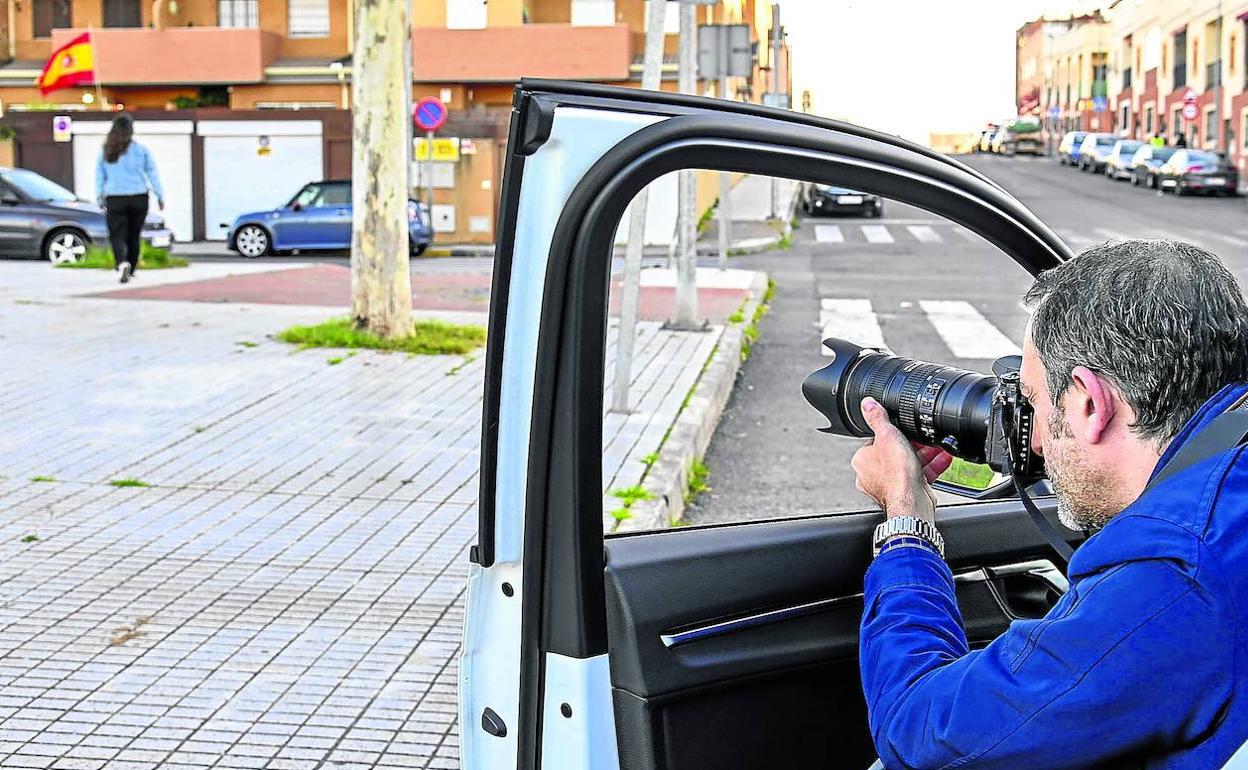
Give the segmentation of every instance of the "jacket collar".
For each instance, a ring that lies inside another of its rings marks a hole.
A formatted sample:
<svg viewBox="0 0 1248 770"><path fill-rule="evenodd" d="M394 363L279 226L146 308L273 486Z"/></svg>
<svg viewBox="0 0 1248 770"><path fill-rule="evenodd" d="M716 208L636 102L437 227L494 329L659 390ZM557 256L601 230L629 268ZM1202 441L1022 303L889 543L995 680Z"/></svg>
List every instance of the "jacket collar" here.
<svg viewBox="0 0 1248 770"><path fill-rule="evenodd" d="M1235 383L1224 387L1202 405L1196 413L1176 435L1159 459L1149 478L1150 483L1184 446L1198 433L1248 392L1248 383Z"/></svg>
<svg viewBox="0 0 1248 770"><path fill-rule="evenodd" d="M1152 494L1146 494L1134 502L1086 541L1076 552L1068 568L1070 578L1086 576L1124 562L1150 558L1162 559L1186 565L1189 569L1196 569L1199 561L1195 541L1175 540L1173 525L1153 516L1131 516L1131 536L1117 536L1111 533L1123 525L1131 512L1139 512L1147 499L1153 499ZM1159 459L1150 477L1150 482L1180 450L1188 442L1214 419L1248 392L1248 383L1238 383L1224 387L1202 405L1175 437Z"/></svg>

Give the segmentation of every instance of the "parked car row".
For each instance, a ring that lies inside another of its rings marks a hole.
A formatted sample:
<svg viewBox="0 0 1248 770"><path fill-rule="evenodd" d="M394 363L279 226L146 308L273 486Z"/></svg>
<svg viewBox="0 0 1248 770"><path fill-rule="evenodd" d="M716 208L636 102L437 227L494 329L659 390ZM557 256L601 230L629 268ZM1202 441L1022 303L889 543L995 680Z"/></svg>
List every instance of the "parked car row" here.
<svg viewBox="0 0 1248 770"><path fill-rule="evenodd" d="M1132 185L1173 192L1177 195L1204 194L1233 196L1238 194L1238 170L1232 163L1217 153L1204 150L1161 146L1122 138L1110 133L1071 131L1064 136L1058 148L1058 163L1076 167L1085 172L1101 173L1113 180L1129 180Z"/></svg>

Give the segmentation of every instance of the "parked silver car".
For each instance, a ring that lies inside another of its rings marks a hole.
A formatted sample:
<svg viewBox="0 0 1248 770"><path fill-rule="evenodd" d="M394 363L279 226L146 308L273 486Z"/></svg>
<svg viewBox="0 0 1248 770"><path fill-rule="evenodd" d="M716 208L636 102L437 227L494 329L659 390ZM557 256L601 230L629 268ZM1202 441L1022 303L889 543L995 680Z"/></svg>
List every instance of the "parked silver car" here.
<svg viewBox="0 0 1248 770"><path fill-rule="evenodd" d="M92 243L108 246L108 233L104 211L97 204L82 199L60 185L28 169L0 168L0 257L44 258L56 264L80 261ZM142 236L149 245L160 248L172 248L174 236L158 213L150 213L145 223Z"/></svg>

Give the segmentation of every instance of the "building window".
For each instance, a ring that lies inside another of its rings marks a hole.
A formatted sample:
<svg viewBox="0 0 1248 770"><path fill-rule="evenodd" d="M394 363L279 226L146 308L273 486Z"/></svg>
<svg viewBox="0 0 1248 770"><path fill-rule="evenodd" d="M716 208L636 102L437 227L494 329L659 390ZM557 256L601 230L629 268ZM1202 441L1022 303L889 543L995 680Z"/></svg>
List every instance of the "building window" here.
<svg viewBox="0 0 1248 770"><path fill-rule="evenodd" d="M1184 121L1182 115L1182 106L1177 106L1173 109L1171 119L1172 141L1176 140L1183 132L1183 127Z"/></svg>
<svg viewBox="0 0 1248 770"><path fill-rule="evenodd" d="M1154 111L1152 105L1145 108L1145 133L1147 137L1151 137L1154 132Z"/></svg>
<svg viewBox="0 0 1248 770"><path fill-rule="evenodd" d="M329 0L289 0L288 13L289 34L290 38L319 38L328 37L330 33L330 17Z"/></svg>
<svg viewBox="0 0 1248 770"><path fill-rule="evenodd" d="M72 9L71 0L33 0L33 38L49 38L53 28L72 28Z"/></svg>
<svg viewBox="0 0 1248 770"><path fill-rule="evenodd" d="M1215 108L1205 112L1204 117L1204 126L1203 133L1209 148L1217 147L1218 133L1218 116L1217 109Z"/></svg>
<svg viewBox="0 0 1248 770"><path fill-rule="evenodd" d="M230 28L258 28L258 0L218 0L218 26Z"/></svg>
<svg viewBox="0 0 1248 770"><path fill-rule="evenodd" d="M1243 147L1248 148L1248 110L1241 115L1241 140L1243 144Z"/></svg>
<svg viewBox="0 0 1248 770"><path fill-rule="evenodd" d="M446 18L447 27L453 29L484 29L487 25L487 3L483 0L446 0L447 5Z"/></svg>
<svg viewBox="0 0 1248 770"><path fill-rule="evenodd" d="M571 13L571 23L575 26L610 26L615 24L615 0L572 0Z"/></svg>
<svg viewBox="0 0 1248 770"><path fill-rule="evenodd" d="M1187 33L1185 29L1175 34L1174 39L1174 64L1173 75L1174 87L1177 88L1185 86L1187 82L1186 78L1187 74Z"/></svg>
<svg viewBox="0 0 1248 770"><path fill-rule="evenodd" d="M1132 132L1131 119L1131 107L1129 103L1125 103L1121 105L1120 114L1120 118L1121 122L1119 126L1120 130Z"/></svg>

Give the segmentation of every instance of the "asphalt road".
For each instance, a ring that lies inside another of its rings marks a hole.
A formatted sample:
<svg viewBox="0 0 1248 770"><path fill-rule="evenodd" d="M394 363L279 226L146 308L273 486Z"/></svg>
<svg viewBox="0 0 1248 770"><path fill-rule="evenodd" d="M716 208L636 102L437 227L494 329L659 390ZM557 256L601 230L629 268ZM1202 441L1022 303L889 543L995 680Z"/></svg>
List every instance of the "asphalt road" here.
<svg viewBox="0 0 1248 770"><path fill-rule="evenodd" d="M967 231L922 210L889 201L882 219L806 218L789 250L742 258L741 264L766 270L778 284L771 311L760 323L761 336L744 368L707 454L710 491L699 496L685 516L692 523L795 516L873 507L854 488L849 461L858 441L816 433L825 422L801 397L800 384L809 373L826 364L819 342L823 334L871 339L898 354L986 372L994 357L1020 345L1027 316L1018 299L1030 284L1029 276L998 250ZM1057 165L1056 160L973 156L963 159L1017 196L1077 251L1108 239L1139 237L1179 239L1197 243L1220 255L1246 287L1248 283L1248 206L1243 199L1175 198Z"/></svg>

